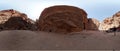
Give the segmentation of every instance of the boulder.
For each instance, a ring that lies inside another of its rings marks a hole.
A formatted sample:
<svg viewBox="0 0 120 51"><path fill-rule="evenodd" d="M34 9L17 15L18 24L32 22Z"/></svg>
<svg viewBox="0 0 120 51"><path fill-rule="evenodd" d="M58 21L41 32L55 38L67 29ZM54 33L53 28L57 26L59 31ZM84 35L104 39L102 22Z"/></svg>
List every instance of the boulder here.
<svg viewBox="0 0 120 51"><path fill-rule="evenodd" d="M58 6L52 6L44 9L42 13L41 12L41 16L40 16L38 21L37 22L38 26L37 24L39 30L42 31L52 32L63 33L78 32L79 32L86 29L87 28L86 24L87 26L87 20L88 22L87 18L87 14L84 10L77 7L72 6L60 5Z"/></svg>
<svg viewBox="0 0 120 51"><path fill-rule="evenodd" d="M89 18L88 21L88 26L87 30L100 30L98 29L100 24L100 23L97 19L91 18Z"/></svg>

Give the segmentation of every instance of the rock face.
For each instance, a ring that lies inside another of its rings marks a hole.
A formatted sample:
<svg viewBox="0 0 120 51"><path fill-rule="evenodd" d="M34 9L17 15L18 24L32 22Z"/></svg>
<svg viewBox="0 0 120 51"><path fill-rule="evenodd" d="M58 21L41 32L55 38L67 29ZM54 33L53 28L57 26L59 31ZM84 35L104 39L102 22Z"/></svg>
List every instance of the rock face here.
<svg viewBox="0 0 120 51"><path fill-rule="evenodd" d="M27 17L27 15L23 13L21 13L15 10L11 9L7 10L4 10L0 11L0 29L3 30L7 30L5 29L10 30L34 30L35 28L34 21L33 21Z"/></svg>
<svg viewBox="0 0 120 51"><path fill-rule="evenodd" d="M47 8L45 8L40 17L38 21L38 25L37 25L39 29L39 30L43 31L54 32L61 32L65 33L74 32L78 32L86 29L87 28L86 24L87 26L87 20L88 22L87 17L87 13L82 9L76 7L70 6L60 5L58 6L54 6Z"/></svg>
<svg viewBox="0 0 120 51"><path fill-rule="evenodd" d="M27 17L27 15L23 13L21 13L15 10L11 9L7 10L4 10L0 11L0 24L2 24L6 22L9 18L14 17L22 17L24 19L28 18Z"/></svg>
<svg viewBox="0 0 120 51"><path fill-rule="evenodd" d="M100 30L98 29L100 24L100 23L97 19L91 18L89 18L88 21L88 26L87 30Z"/></svg>
<svg viewBox="0 0 120 51"><path fill-rule="evenodd" d="M118 12L117 13L113 15L113 17L106 18L100 25L99 30L109 30L110 28L119 27L120 25L120 11Z"/></svg>

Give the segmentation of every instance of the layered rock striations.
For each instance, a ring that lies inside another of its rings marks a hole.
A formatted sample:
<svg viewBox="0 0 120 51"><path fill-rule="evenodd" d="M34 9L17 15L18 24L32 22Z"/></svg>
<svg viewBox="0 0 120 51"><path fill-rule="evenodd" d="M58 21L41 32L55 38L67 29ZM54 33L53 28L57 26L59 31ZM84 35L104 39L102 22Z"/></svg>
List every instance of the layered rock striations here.
<svg viewBox="0 0 120 51"><path fill-rule="evenodd" d="M39 16L38 24L37 22L38 26L37 24L39 30L41 31L56 32L61 32L65 33L74 32L78 32L86 29L87 27L87 21L88 23L87 17L87 13L82 9L72 6L58 5L60 6L55 6L49 7L44 9L40 17Z"/></svg>

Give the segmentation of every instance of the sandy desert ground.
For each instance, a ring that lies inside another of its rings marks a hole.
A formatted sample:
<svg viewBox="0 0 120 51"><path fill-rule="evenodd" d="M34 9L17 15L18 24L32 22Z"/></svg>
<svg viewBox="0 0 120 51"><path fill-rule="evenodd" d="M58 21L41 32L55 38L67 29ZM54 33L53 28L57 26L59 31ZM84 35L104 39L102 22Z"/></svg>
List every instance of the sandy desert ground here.
<svg viewBox="0 0 120 51"><path fill-rule="evenodd" d="M5 31L1 31L0 34L0 49L2 50L6 50L4 49L9 50L40 50L45 49L49 50L53 49L57 49L61 50L62 49L67 50L65 49L70 50L85 50L83 49L90 50L108 50L115 49L120 50L120 32L115 33L117 34L115 37L113 33L108 33L97 31L85 31L79 32L68 34L60 34L45 32L36 31L20 30L7 30Z"/></svg>

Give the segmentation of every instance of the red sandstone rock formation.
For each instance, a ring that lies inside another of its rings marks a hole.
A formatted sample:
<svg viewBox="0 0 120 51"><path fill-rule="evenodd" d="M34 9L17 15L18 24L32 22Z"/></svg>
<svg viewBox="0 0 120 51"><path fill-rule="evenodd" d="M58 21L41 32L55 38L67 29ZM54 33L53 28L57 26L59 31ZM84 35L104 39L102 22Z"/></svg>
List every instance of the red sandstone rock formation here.
<svg viewBox="0 0 120 51"><path fill-rule="evenodd" d="M100 23L97 19L91 18L89 18L88 21L88 26L87 30L100 30L98 29L100 24Z"/></svg>
<svg viewBox="0 0 120 51"><path fill-rule="evenodd" d="M87 14L84 10L73 6L68 6L63 5L59 6L54 6L46 8L44 10L39 18L38 22L37 20L38 24L37 22L38 26L37 24L39 30L43 31L54 32L65 33L74 32L78 32L86 29L87 27L87 20L88 22L87 18Z"/></svg>
<svg viewBox="0 0 120 51"><path fill-rule="evenodd" d="M22 17L23 19L27 19L27 15L23 13L21 13L15 10L11 9L7 10L4 10L0 11L0 24L5 23L5 20L6 22L9 18L14 17Z"/></svg>
<svg viewBox="0 0 120 51"><path fill-rule="evenodd" d="M33 21L27 17L27 15L23 13L21 13L15 10L11 9L7 10L4 10L0 11L0 29L3 30L5 29L10 30L33 30L34 29L34 25L33 27L34 23L33 22L35 21Z"/></svg>

